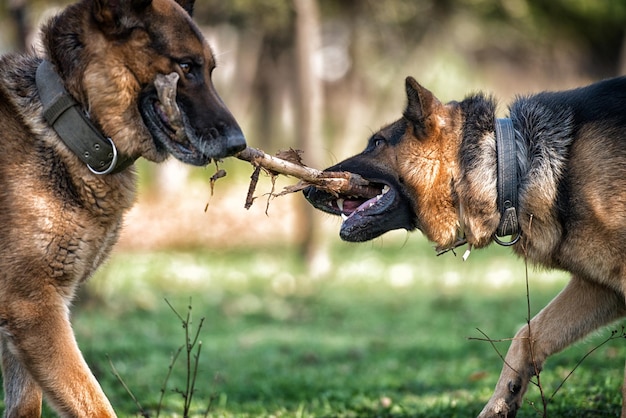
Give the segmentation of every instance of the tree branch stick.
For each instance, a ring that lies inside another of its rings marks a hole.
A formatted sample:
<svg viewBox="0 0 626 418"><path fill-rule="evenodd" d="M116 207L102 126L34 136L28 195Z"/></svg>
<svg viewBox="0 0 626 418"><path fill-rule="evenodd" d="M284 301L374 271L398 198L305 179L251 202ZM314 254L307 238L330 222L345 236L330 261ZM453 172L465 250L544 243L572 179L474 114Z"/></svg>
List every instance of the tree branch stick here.
<svg viewBox="0 0 626 418"><path fill-rule="evenodd" d="M301 184L295 187L300 188L312 185L336 195L343 194L371 198L381 193L381 189L373 186L360 175L348 172L326 172L312 168L276 157L269 155L258 149L249 147L236 155L237 158L249 162L255 166L259 166L267 170L273 174L281 174L295 177L301 180Z"/></svg>
<svg viewBox="0 0 626 418"><path fill-rule="evenodd" d="M335 195L345 195L369 198L374 197L382 192L380 188L372 186L369 182L357 174L346 172L327 172L318 170L280 158L269 155L258 149L248 147L237 155L238 158L251 163L256 167L261 167L273 174L281 174L295 177L302 180L296 185L285 188L283 194L297 191L311 185ZM184 139L186 134L181 113L176 101L176 91L178 79L178 73L172 73L168 75L159 74L155 81L155 86L163 111L168 118L169 123L174 130L178 139Z"/></svg>

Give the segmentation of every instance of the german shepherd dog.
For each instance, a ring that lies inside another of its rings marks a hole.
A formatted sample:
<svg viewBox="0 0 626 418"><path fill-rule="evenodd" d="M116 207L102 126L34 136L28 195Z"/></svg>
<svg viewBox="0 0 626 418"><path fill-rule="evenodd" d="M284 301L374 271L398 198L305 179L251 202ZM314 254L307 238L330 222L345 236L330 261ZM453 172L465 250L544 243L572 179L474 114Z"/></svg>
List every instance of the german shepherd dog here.
<svg viewBox="0 0 626 418"><path fill-rule="evenodd" d="M0 283L0 336L6 417L33 417L41 414L42 397L63 417L113 417L114 411L79 351L70 323L69 307L79 284L88 278L108 255L118 237L123 215L135 200L135 174L131 164L140 157L159 163L171 155L186 163L200 166L235 153L246 147L242 131L217 94L210 78L216 63L209 46L191 17L194 0L83 0L63 10L42 28L42 54L7 55L0 59ZM178 74L177 101L184 123L185 139L175 136L153 86L158 74Z"/></svg>
<svg viewBox="0 0 626 418"><path fill-rule="evenodd" d="M516 99L509 108L509 121L512 125L513 156L505 169L513 173L517 202L515 216L519 231L510 243L516 253L537 264L570 272L571 280L563 291L518 332L509 349L495 392L481 413L480 417L513 417L520 406L530 379L540 371L547 357L561 350L599 327L626 315L626 254L618 244L626 234L626 76L599 82L583 88L559 92L546 92ZM443 104L428 90L409 77L405 80L408 103L401 118L371 136L364 151L326 170L355 172L380 186L379 196L335 196L314 188L305 189L305 196L317 209L345 217L340 230L341 239L358 242L370 240L392 229L420 230L443 251L464 243L480 249L499 239L498 231L504 213L499 208L499 161L495 99L482 93L468 96L463 100Z"/></svg>

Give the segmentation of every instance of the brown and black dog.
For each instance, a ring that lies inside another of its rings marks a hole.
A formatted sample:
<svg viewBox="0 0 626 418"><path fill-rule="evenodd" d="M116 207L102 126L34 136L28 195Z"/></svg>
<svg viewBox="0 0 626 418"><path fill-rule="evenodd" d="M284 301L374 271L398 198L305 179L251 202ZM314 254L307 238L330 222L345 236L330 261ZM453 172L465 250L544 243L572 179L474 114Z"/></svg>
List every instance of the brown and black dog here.
<svg viewBox="0 0 626 418"><path fill-rule="evenodd" d="M520 406L530 378L540 371L546 358L600 327L626 315L626 253L618 244L626 235L626 76L603 81L575 90L543 93L517 98L509 108L514 153L510 167L518 201L515 220L519 226L518 241L511 243L515 252L540 265L571 272L571 281L555 299L531 320L530 324L519 331L509 349L495 392L481 413L481 417L513 417ZM305 191L306 198L318 209L345 217L339 234L347 241L367 241L393 229L419 229L443 251L464 243L480 249L496 240L502 212L498 205L498 158L496 134L496 105L493 99L483 94L470 95L461 101L443 104L428 90L409 77L406 81L408 104L401 118L372 135L364 151L326 170L357 173L380 186L379 196L334 196L314 188Z"/></svg>
<svg viewBox="0 0 626 418"><path fill-rule="evenodd" d="M0 58L0 336L6 417L39 417L43 398L63 417L113 417L114 411L80 353L69 321L69 307L78 285L92 275L116 242L125 211L134 203L135 174L131 164L140 157L159 163L171 155L188 164L199 165L234 154L245 147L245 140L239 126L214 89L210 76L216 64L209 46L191 17L194 0L81 0L51 19L42 29L43 54L12 54ZM157 75L177 73L177 104L181 111L185 135L176 137L153 86Z"/></svg>

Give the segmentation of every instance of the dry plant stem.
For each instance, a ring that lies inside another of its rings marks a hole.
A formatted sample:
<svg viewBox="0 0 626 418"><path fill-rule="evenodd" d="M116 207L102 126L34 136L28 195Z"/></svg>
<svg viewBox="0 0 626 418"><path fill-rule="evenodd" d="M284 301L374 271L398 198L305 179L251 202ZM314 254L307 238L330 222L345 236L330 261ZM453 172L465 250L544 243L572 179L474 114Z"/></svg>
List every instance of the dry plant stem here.
<svg viewBox="0 0 626 418"><path fill-rule="evenodd" d="M312 185L336 195L342 194L347 195L367 197L374 197L382 192L378 187L371 186L369 182L357 174L346 172L327 172L315 169L278 158L265 153L258 149L249 147L237 154L237 158L251 163L255 166L259 166L274 174L281 174L295 177L302 180L301 184L294 186L293 192L302 189L309 185Z"/></svg>
<svg viewBox="0 0 626 418"><path fill-rule="evenodd" d="M160 397L157 405L156 416L158 418L160 415L161 410L168 383L175 363L182 350L183 346L180 346L177 350L172 356L170 362L168 366L168 370L161 387L160 392Z"/></svg>
<svg viewBox="0 0 626 418"><path fill-rule="evenodd" d="M122 386L133 401L138 409L141 416L147 418L150 416L148 412L145 411L141 405L128 386L122 378L118 371L115 367L110 357L107 354L107 358L109 362L110 367L114 375L118 381Z"/></svg>
<svg viewBox="0 0 626 418"><path fill-rule="evenodd" d="M540 373L540 369L535 357L534 342L531 326L531 313L530 292L529 283L528 264L527 249L524 243L522 248L524 254L525 276L527 307L527 313L528 343L532 362L536 378L536 382L531 381L529 382L538 387L540 394L543 409L542 414L543 418L547 416L547 407L550 400L546 396L541 380ZM531 215L529 222L528 233L530 239L530 234L532 234L532 228L533 216Z"/></svg>
<svg viewBox="0 0 626 418"><path fill-rule="evenodd" d="M254 170L250 178L251 178L244 208L249 210L253 203L255 198L254 196L254 192L259 179L261 169L258 165Z"/></svg>
<svg viewBox="0 0 626 418"><path fill-rule="evenodd" d="M501 360L506 365L514 371L519 374L519 372L509 364L506 360L504 356L497 348L495 344L497 342L502 342L514 340L512 338L502 339L496 340L492 339L484 332L480 328L476 328L477 331L482 334L485 338L481 338L469 337L468 340L484 341L489 342L492 347Z"/></svg>
<svg viewBox="0 0 626 418"><path fill-rule="evenodd" d="M563 386L565 383L572 375L583 362L584 360L597 350L609 342L615 339L622 339L626 338L626 331L623 325L621 333L617 330L613 330L610 336L587 352L576 364L572 370L568 374L560 383L547 401L551 401Z"/></svg>
<svg viewBox="0 0 626 418"><path fill-rule="evenodd" d="M191 331L192 321L192 305L190 300L186 317L184 319L169 302L166 298L166 303L180 320L185 331L185 344L179 348L179 353L184 347L186 354L186 368L187 372L186 379L186 385L185 390L177 389L173 391L181 395L184 401L183 410L183 418L188 417L191 407L192 399L194 395L200 356L202 344L199 340L199 336L205 319L201 318L198 326L192 339ZM194 347L196 347L196 353L193 354Z"/></svg>

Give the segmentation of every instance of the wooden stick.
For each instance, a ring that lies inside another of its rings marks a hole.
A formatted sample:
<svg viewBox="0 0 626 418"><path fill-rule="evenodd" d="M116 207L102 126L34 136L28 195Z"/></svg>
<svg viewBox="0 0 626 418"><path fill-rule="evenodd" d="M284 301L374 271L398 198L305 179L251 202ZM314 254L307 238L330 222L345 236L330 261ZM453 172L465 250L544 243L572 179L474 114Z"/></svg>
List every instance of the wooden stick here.
<svg viewBox="0 0 626 418"><path fill-rule="evenodd" d="M287 193L303 189L308 186L312 185L336 195L340 194L370 198L375 196L381 193L381 189L373 186L360 175L348 172L327 172L308 167L300 163L296 163L277 157L269 155L258 149L254 148L248 147L236 155L237 158L251 163L256 166L260 166L273 174L281 174L295 177L301 180L299 184L287 189Z"/></svg>
<svg viewBox="0 0 626 418"><path fill-rule="evenodd" d="M311 185L335 195L344 195L371 198L381 193L381 189L373 186L366 180L357 174L346 172L325 172L305 166L301 163L298 152L294 151L281 153L281 156L289 157L290 160L269 155L258 149L249 147L237 154L237 158L249 162L256 167L261 167L274 175L281 174L295 177L301 180L297 185L287 187L279 195L296 192ZM179 77L176 72L166 75L159 74L155 81L155 86L162 109L166 116L178 139L183 140L186 136L182 115L176 101L176 90ZM246 205L251 204L254 187L252 183ZM214 177L212 183L219 177ZM226 173L221 173L221 177Z"/></svg>

